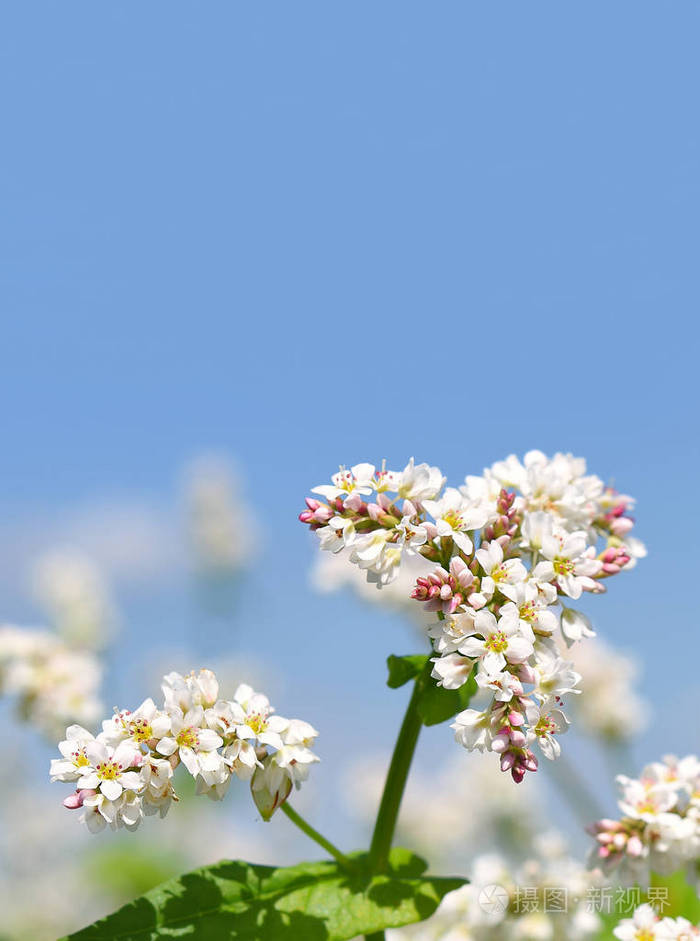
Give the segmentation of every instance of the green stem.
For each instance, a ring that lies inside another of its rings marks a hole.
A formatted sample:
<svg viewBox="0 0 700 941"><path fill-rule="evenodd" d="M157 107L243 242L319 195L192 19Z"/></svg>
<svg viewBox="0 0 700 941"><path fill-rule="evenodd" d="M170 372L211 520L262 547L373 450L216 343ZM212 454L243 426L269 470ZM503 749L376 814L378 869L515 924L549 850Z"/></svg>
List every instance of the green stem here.
<svg viewBox="0 0 700 941"><path fill-rule="evenodd" d="M316 830L306 821L286 802L280 808L286 815L298 828L330 854L344 869L353 869L355 865L342 852Z"/></svg>
<svg viewBox="0 0 700 941"><path fill-rule="evenodd" d="M371 872L378 873L387 870L389 854L397 822L400 806L418 737L423 723L418 711L418 702L433 667L429 660L421 675L416 678L411 696L396 743L387 775L374 829L369 855ZM381 932L371 937L371 941L378 941L384 936Z"/></svg>

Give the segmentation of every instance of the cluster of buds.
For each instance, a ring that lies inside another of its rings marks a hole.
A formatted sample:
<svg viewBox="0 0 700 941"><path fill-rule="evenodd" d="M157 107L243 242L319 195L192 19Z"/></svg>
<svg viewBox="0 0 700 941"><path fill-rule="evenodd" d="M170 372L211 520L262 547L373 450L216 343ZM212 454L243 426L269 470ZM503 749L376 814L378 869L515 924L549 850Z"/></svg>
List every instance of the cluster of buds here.
<svg viewBox="0 0 700 941"><path fill-rule="evenodd" d="M136 829L145 815L165 815L176 796L173 784L174 771L180 763L196 781L196 792L217 800L224 797L233 776L250 783L252 796L265 821L287 800L293 785L299 787L308 775L310 764L319 760L310 749L318 733L306 722L275 715L267 698L246 685L239 686L232 700L219 699L219 682L210 670L184 676L173 672L164 677L162 686L164 701L160 710L152 699L147 699L134 711L115 711L115 716L102 722L102 730L96 737L79 725L70 726L58 748L62 757L51 762L51 781L74 782L75 790L63 803L69 809L82 809L81 819L93 833L106 827Z"/></svg>
<svg viewBox="0 0 700 941"><path fill-rule="evenodd" d="M53 633L6 625L0 627L0 693L15 696L20 718L36 726L53 741L71 721L94 722L104 710L98 696L102 673L99 662L92 652L73 648Z"/></svg>
<svg viewBox="0 0 700 941"><path fill-rule="evenodd" d="M642 883L649 878L649 871L667 875L684 866L695 867L700 857L700 762L693 754L679 760L673 756L665 756L662 762L654 762L644 768L638 779L620 775L616 780L621 794L618 804L623 815L619 820L601 819L588 829L597 842L590 863L600 866L607 872L615 871L621 880Z"/></svg>
<svg viewBox="0 0 700 941"><path fill-rule="evenodd" d="M460 489L447 487L440 469L412 461L400 473L364 463L340 470L329 484L314 488L300 519L316 532L321 548L343 556L380 589L395 580L405 560L417 556L436 564L434 570L418 577L410 596L439 619L427 629L435 651L433 678L448 690L460 687L474 674L478 685L492 697L484 710L465 709L454 724L457 741L466 747L498 752L502 768L519 781L538 764L530 746L536 742L546 758L555 759L561 751L557 736L566 731L569 722L561 708L563 695L576 692L580 677L559 654L557 638L568 645L594 634L586 617L563 602L606 591L603 580L632 567L646 549L628 534L634 522L627 514L634 501L606 487L598 477L587 474L584 460L560 453L551 458L533 450L521 461L513 455L485 470L480 477L467 476Z"/></svg>
<svg viewBox="0 0 700 941"><path fill-rule="evenodd" d="M427 576L417 578L411 597L416 600L425 602L425 611L439 611L446 615L454 613L473 592L474 576L464 561L458 556L451 559L449 571L441 567L437 568ZM470 603L473 607L477 603L475 598L470 598Z"/></svg>

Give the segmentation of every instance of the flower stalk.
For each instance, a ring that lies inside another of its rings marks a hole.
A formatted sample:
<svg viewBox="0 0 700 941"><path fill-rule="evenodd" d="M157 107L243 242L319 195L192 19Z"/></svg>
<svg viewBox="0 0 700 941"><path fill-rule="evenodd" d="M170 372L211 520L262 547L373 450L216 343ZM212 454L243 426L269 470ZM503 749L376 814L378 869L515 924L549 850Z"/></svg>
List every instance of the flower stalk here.
<svg viewBox="0 0 700 941"><path fill-rule="evenodd" d="M370 850L370 868L377 874L386 870L401 803L419 734L423 723L418 710L419 699L430 676L432 664L429 660L423 671L415 680L413 690L395 746L388 772L376 820Z"/></svg>
<svg viewBox="0 0 700 941"><path fill-rule="evenodd" d="M320 846L336 860L343 869L350 870L355 868L353 862L346 856L335 846L314 828L296 811L286 802L280 806L282 811L303 833Z"/></svg>

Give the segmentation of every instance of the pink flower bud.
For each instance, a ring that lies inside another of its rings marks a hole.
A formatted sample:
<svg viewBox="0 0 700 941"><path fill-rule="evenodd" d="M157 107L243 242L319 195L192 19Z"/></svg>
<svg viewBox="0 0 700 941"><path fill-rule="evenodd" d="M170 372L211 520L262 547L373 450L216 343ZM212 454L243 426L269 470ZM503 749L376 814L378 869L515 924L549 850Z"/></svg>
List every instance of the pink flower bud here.
<svg viewBox="0 0 700 941"><path fill-rule="evenodd" d="M519 678L522 683L531 684L535 684L537 681L537 677L533 668L528 664L524 662L519 665L517 673Z"/></svg>
<svg viewBox="0 0 700 941"><path fill-rule="evenodd" d="M643 844L640 838L635 834L628 839L626 849L628 855L635 857L640 856L643 851Z"/></svg>
<svg viewBox="0 0 700 941"><path fill-rule="evenodd" d="M532 752L528 750L524 761L524 766L527 770L532 772L536 772L538 768L538 760Z"/></svg>
<svg viewBox="0 0 700 941"><path fill-rule="evenodd" d="M516 763L516 759L515 755L512 751L508 751L501 756L500 765L502 771L505 771L513 769Z"/></svg>
<svg viewBox="0 0 700 941"><path fill-rule="evenodd" d="M352 493L345 499L344 508L356 513L362 511L364 502L360 494L356 493Z"/></svg>
<svg viewBox="0 0 700 941"><path fill-rule="evenodd" d="M63 800L63 805L68 809L78 809L83 806L84 801L86 797L94 795L97 792L93 789L81 789Z"/></svg>

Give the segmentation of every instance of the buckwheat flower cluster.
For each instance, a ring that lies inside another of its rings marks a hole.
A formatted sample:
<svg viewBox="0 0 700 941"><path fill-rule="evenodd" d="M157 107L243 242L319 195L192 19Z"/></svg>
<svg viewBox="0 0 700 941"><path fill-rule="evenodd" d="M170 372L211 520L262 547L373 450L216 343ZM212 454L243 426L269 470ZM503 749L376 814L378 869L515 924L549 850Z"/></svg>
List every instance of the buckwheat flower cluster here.
<svg viewBox="0 0 700 941"><path fill-rule="evenodd" d="M674 756L665 756L662 762L654 762L644 768L639 778L630 778L621 774L616 780L620 793L618 804L623 816L619 820L601 819L588 830L596 839L596 846L592 854L591 863L616 874L621 881L648 884L650 871L666 875L687 865L693 877L696 862L700 859L700 762L696 756L689 755L679 760Z"/></svg>
<svg viewBox="0 0 700 941"><path fill-rule="evenodd" d="M599 594L605 591L605 580L633 566L646 553L643 544L631 536L633 499L605 486L599 477L587 474L584 460L562 453L550 458L539 451L530 451L522 461L513 455L485 470L481 476L467 476L461 488L447 487L440 469L412 461L400 472L363 463L339 470L329 485L315 486L300 519L316 532L321 549L342 555L380 589L396 579L405 560L418 555L436 565L430 573L417 578L410 596L437 619L427 629L435 653L433 679L448 690L461 687L473 674L478 685L490 697L485 709L467 709L455 718L455 738L464 748L498 752L501 766L517 783L537 767L533 744L550 760L560 755L559 737L570 723L562 709L564 695L580 693L580 677L570 661L560 656L556 639L561 638L566 646L595 635L588 618L568 605L586 593Z"/></svg>
<svg viewBox="0 0 700 941"><path fill-rule="evenodd" d="M98 695L102 672L99 662L93 653L68 646L57 636L49 632L4 625L0 627L0 695L7 694L15 697L20 718L36 726L48 737L55 740L68 723L76 721L90 723L95 722L103 710Z"/></svg>
<svg viewBox="0 0 700 941"><path fill-rule="evenodd" d="M51 781L73 782L76 791L63 801L67 809L81 809L81 819L92 833L106 828L136 830L145 815L166 815L172 802L178 800L173 784L174 771L180 763L196 781L196 792L217 800L223 798L233 776L249 783L255 803L266 821L287 800L293 786L299 787L308 775L311 764L319 760L310 749L318 733L309 723L276 715L267 698L244 684L238 687L232 700L219 699L219 684L213 672L204 670L184 676L173 672L162 678L163 704L159 709L150 697L134 711L115 711L115 716L102 722L102 730L96 737L79 725L71 725L59 747L61 758L51 761Z"/></svg>
<svg viewBox="0 0 700 941"><path fill-rule="evenodd" d="M661 917L650 904L644 904L636 908L631 918L623 919L613 930L614 937L625 941L671 941L689 941L693 938L700 938L700 926L693 926L690 921L682 917L673 918L669 917Z"/></svg>

